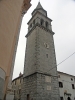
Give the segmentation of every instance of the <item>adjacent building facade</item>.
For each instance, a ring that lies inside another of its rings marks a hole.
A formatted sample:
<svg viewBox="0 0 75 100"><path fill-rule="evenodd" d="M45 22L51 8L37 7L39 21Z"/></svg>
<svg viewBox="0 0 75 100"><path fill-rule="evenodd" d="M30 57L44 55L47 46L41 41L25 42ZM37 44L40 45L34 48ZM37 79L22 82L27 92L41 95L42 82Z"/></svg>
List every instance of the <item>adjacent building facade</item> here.
<svg viewBox="0 0 75 100"><path fill-rule="evenodd" d="M54 32L53 33L51 24L52 20L47 16L47 11L43 9L43 8L39 2L36 8L32 13L32 18L29 20L28 25L28 32L26 36L27 39L26 50L25 62L23 79L22 92L21 100L59 100L59 95L58 78L57 73L56 58L55 53L54 42L53 38Z"/></svg>
<svg viewBox="0 0 75 100"><path fill-rule="evenodd" d="M59 86L60 100L75 100L75 76L65 73L61 72L58 71L58 78ZM12 88L14 92L14 100L21 100L21 96L23 81L23 75L20 74L19 77L15 78L12 82ZM48 81L49 81L49 80L48 79ZM49 82L49 84L50 84L50 83Z"/></svg>
<svg viewBox="0 0 75 100"><path fill-rule="evenodd" d="M19 74L19 77L15 78L12 82L12 89L14 93L14 100L21 100L21 95L23 82L23 75L21 74Z"/></svg>
<svg viewBox="0 0 75 100"><path fill-rule="evenodd" d="M60 72L58 72L59 88L60 94L60 100L75 100L75 76L64 73Z"/></svg>
<svg viewBox="0 0 75 100"><path fill-rule="evenodd" d="M25 14L31 5L30 2L32 0L0 0L0 100L5 100L6 96L6 95L8 92L6 91L11 91L10 87L11 83L12 76L14 63L16 51L18 41L19 33L20 28L23 15ZM6 99L8 100L8 98Z"/></svg>

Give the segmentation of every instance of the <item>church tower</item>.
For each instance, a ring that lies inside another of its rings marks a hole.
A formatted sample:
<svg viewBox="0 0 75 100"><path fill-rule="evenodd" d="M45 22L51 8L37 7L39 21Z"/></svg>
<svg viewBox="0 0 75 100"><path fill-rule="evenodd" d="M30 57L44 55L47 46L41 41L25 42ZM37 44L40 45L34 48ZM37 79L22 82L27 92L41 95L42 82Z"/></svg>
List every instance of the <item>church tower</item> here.
<svg viewBox="0 0 75 100"><path fill-rule="evenodd" d="M51 24L52 20L51 19L47 17L47 13L43 8L39 2L36 8L32 13L32 18L29 20L28 25L28 32L26 36L27 39L26 50L25 62L24 69L24 81L22 91L22 100L59 100L59 96L58 79L57 72L56 61L55 50L54 46L54 42L53 38L54 32L53 33Z"/></svg>

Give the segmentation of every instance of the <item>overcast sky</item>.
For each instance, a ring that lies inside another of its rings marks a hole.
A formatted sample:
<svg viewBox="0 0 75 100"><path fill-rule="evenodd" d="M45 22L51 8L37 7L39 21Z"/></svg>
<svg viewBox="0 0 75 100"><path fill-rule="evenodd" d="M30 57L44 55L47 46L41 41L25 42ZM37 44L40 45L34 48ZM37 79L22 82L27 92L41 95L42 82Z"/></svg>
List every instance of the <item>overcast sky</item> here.
<svg viewBox="0 0 75 100"><path fill-rule="evenodd" d="M52 25L52 29L55 33L54 37L55 49L56 53L57 65L61 62L66 58L75 52L75 0L40 0L42 7L43 5L43 8L47 11L48 17L52 19L53 20ZM26 40L25 36L27 33L28 28L27 23L30 20L32 11L35 9L39 1L39 0L31 0L31 3L32 5L28 11L24 16L22 22L20 33L18 46L17 51L15 63L13 77L14 78L18 77L18 76L20 72L23 73L24 63L25 52ZM58 66L57 67L58 71L64 72L72 75L75 75L75 54L73 55L67 60Z"/></svg>

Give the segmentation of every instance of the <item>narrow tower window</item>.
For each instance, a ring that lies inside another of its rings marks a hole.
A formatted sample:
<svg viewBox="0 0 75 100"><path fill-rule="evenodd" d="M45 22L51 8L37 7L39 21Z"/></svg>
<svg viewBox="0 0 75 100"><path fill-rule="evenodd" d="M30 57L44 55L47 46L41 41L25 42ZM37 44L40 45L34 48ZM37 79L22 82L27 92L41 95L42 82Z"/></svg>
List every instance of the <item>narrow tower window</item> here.
<svg viewBox="0 0 75 100"><path fill-rule="evenodd" d="M35 25L35 20L33 20L33 25Z"/></svg>
<svg viewBox="0 0 75 100"><path fill-rule="evenodd" d="M30 100L30 96L31 95L27 94L27 100Z"/></svg>
<svg viewBox="0 0 75 100"><path fill-rule="evenodd" d="M47 29L48 27L48 22L46 20L45 25Z"/></svg>
<svg viewBox="0 0 75 100"><path fill-rule="evenodd" d="M72 84L72 89L74 89L74 84Z"/></svg>
<svg viewBox="0 0 75 100"><path fill-rule="evenodd" d="M48 54L46 54L47 59L48 58Z"/></svg>
<svg viewBox="0 0 75 100"><path fill-rule="evenodd" d="M43 25L44 24L44 20L42 19L41 18L40 24Z"/></svg>

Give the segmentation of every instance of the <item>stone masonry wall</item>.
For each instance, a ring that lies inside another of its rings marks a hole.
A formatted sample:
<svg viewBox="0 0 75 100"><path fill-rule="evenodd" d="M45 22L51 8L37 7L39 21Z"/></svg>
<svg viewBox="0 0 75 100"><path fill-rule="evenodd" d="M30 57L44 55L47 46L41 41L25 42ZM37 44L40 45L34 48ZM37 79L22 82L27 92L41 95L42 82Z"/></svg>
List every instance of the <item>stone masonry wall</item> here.
<svg viewBox="0 0 75 100"><path fill-rule="evenodd" d="M29 94L30 100L59 100L59 96L58 83L55 81L57 81L57 77L49 76L50 75L45 75L41 73L35 73L29 76L24 78L24 88L22 88L22 96L21 100L27 100L27 94Z"/></svg>
<svg viewBox="0 0 75 100"><path fill-rule="evenodd" d="M23 85L22 85L22 95L21 95L21 100L27 100L27 94L30 94L30 98L35 98L33 100L36 100L36 97L38 97L36 95L37 94L37 74L34 74L24 78ZM32 99L31 100L32 100Z"/></svg>
<svg viewBox="0 0 75 100"><path fill-rule="evenodd" d="M24 75L26 76L31 74L35 72L39 72L46 73L53 75L57 75L57 69L56 62L55 51L53 38L53 34L49 32L45 31L47 30L41 29L41 27L37 26L36 27L33 31L32 29L32 31L27 38L26 53L25 62L24 73L25 73ZM48 54L48 58L47 56ZM47 46L49 47L46 47ZM53 70L50 70L51 69Z"/></svg>

